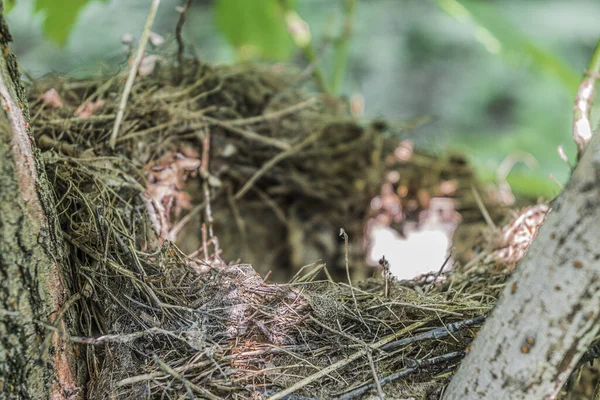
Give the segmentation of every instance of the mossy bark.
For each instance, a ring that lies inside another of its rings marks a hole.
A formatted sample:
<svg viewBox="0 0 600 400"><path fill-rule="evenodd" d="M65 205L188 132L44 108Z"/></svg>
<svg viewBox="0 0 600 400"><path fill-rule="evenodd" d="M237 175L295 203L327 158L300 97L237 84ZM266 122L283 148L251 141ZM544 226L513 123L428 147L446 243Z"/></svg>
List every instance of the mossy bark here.
<svg viewBox="0 0 600 400"><path fill-rule="evenodd" d="M3 6L0 0L0 101L2 108L0 115L0 393L0 398L36 399L49 398L57 399L76 398L80 392L74 375L70 345L65 339L66 325L63 318L58 318L61 304L66 300L66 292L60 269L64 264L61 237L59 233L49 184L45 175L41 158L29 133L29 119L27 106L15 57L10 52L8 45L12 39L3 17Z"/></svg>

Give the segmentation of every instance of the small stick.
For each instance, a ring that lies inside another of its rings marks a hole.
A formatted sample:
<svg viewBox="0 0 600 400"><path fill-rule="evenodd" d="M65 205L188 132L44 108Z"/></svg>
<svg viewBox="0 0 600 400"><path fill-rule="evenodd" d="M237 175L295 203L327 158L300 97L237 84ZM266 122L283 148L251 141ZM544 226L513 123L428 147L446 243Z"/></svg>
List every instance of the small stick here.
<svg viewBox="0 0 600 400"><path fill-rule="evenodd" d="M128 98L130 93L141 62L143 58L153 22L156 16L157 10L161 0L153 0L151 8L141 37L138 46L138 50L135 58L130 70L122 95L110 140L109 143L111 149L114 149L124 114Z"/></svg>
<svg viewBox="0 0 600 400"><path fill-rule="evenodd" d="M301 150L318 139L319 135L311 135L298 145L293 147L288 150L279 153L267 162L258 170L252 176L234 196L234 200L240 200L267 171L275 166L280 162Z"/></svg>
<svg viewBox="0 0 600 400"><path fill-rule="evenodd" d="M201 178L205 179L208 178L209 168L210 141L210 131L206 130L203 141L203 150L202 154L201 165L199 171Z"/></svg>
<svg viewBox="0 0 600 400"><path fill-rule="evenodd" d="M89 345L101 345L107 343L128 343L138 339L146 335L154 335L159 334L175 336L170 332L154 327L149 329L142 331L135 332L127 334L109 334L97 337L79 337L71 336L70 340L74 343L79 343Z"/></svg>
<svg viewBox="0 0 600 400"><path fill-rule="evenodd" d="M453 247L452 249L450 249L449 253L445 260L437 272L434 276L432 281L429 287L425 289L425 293L426 293L434 287L436 282L442 273L447 264L453 255L454 249ZM473 185L472 188L474 189Z"/></svg>
<svg viewBox="0 0 600 400"><path fill-rule="evenodd" d="M452 248L449 253L447 257L436 274L435 275L434 283L440 275L441 275L445 267L451 258L453 254L454 250L454 248Z"/></svg>
<svg viewBox="0 0 600 400"><path fill-rule="evenodd" d="M200 387L186 379L185 377L177 372L172 368L164 362L155 354L153 354L153 360L164 372L181 381L191 399L195 399L192 390L192 389L197 392L201 394L202 396L212 400L219 400L220 398L204 388Z"/></svg>
<svg viewBox="0 0 600 400"><path fill-rule="evenodd" d="M367 349L367 353L366 353L371 369L374 379L375 384L377 389L380 400L384 400L385 396L378 376L371 353L370 349Z"/></svg>
<svg viewBox="0 0 600 400"><path fill-rule="evenodd" d="M369 327L365 322L362 317L354 291L354 290L349 269L349 257L348 253L349 251L348 236L344 229L340 227L340 232L339 236L344 238L345 244L345 264L347 276L348 281L351 293L359 318L365 327L370 331Z"/></svg>
<svg viewBox="0 0 600 400"><path fill-rule="evenodd" d="M549 174L549 179L558 187L561 192L564 190L564 186L558 181L552 173Z"/></svg>
<svg viewBox="0 0 600 400"><path fill-rule="evenodd" d="M296 112L309 107L316 104L320 101L320 96L316 96L307 99L298 103L282 109L272 112L266 113L262 115L254 117L236 119L234 120L228 120L227 123L231 126L236 126L253 124L279 118L286 115Z"/></svg>
<svg viewBox="0 0 600 400"><path fill-rule="evenodd" d="M187 0L182 8L179 20L176 27L176 39L178 46L177 57L177 61L180 69L182 68L183 60L184 46L182 34L182 30L186 19L186 16L191 4L191 0Z"/></svg>
<svg viewBox="0 0 600 400"><path fill-rule="evenodd" d="M378 304L364 309L363 311L369 311L388 306L395 305L417 309L422 310L432 311L436 313L445 313L457 316L462 316L462 314L455 312L449 310L439 309L432 307L422 306L417 304L413 304L408 302L390 301L384 303Z"/></svg>
<svg viewBox="0 0 600 400"><path fill-rule="evenodd" d="M328 375L332 372L344 367L351 363L355 360L366 355L368 347L364 347L364 348L339 361L338 361L307 377L297 382L293 385L275 394L266 400L279 400L294 392L319 379L324 376ZM378 341L373 345L376 349L407 333L424 324L423 320L414 323L399 331Z"/></svg>
<svg viewBox="0 0 600 400"><path fill-rule="evenodd" d="M464 328L483 323L487 317L483 316L479 316L469 319L449 324L445 327L433 329L431 330L415 336L388 343L380 348L381 350L388 351L393 351L408 344L426 340L439 339L450 335Z"/></svg>
<svg viewBox="0 0 600 400"><path fill-rule="evenodd" d="M490 229L495 230L497 230L497 228L484 204L482 199L474 185L472 185L471 188L474 198L478 207ZM445 267L445 262L444 265Z"/></svg>
<svg viewBox="0 0 600 400"><path fill-rule="evenodd" d="M204 209L208 204L208 203L205 199L202 203L196 206L187 214L173 227L171 229L168 234L169 240L175 242L177 237L179 233L196 214Z"/></svg>
<svg viewBox="0 0 600 400"><path fill-rule="evenodd" d="M207 233L206 229L206 225L204 222L201 229L202 235L203 248L204 254L204 261L209 265L210 265L208 253Z"/></svg>
<svg viewBox="0 0 600 400"><path fill-rule="evenodd" d="M413 366L409 367L397 372L391 374L380 379L380 381L375 384L369 384L361 386L336 398L336 400L350 400L359 397L366 392L376 387L376 384L382 385L412 374L421 368L432 366L453 360L464 356L465 352L461 350L423 360L415 361Z"/></svg>
<svg viewBox="0 0 600 400"><path fill-rule="evenodd" d="M390 265L388 261L388 260L385 259L385 256L381 256L383 257L379 260L379 263L382 267L382 275L384 282L384 296L385 298L389 298L391 293L391 287L390 283L391 279Z"/></svg>
<svg viewBox="0 0 600 400"><path fill-rule="evenodd" d="M266 283L272 272L270 269L266 274L263 279L263 283Z"/></svg>
<svg viewBox="0 0 600 400"><path fill-rule="evenodd" d="M199 116L199 118L208 123L214 125L224 128L230 132L235 133L247 140L254 141L266 145L275 147L281 150L290 150L292 146L288 143L284 141L274 138L263 136L255 132L249 130L243 129L237 126L229 124L228 121L223 121L205 116ZM192 125L190 128L194 127Z"/></svg>
<svg viewBox="0 0 600 400"><path fill-rule="evenodd" d="M203 150L200 171L200 177L203 181L203 188L206 204L205 212L209 231L209 235L211 239L214 237L213 228L213 219L211 205L211 194L209 186L209 168L210 146L210 131L206 130L205 136L203 142Z"/></svg>
<svg viewBox="0 0 600 400"><path fill-rule="evenodd" d="M579 85L573 111L574 115L573 120L573 137L578 149L578 160L580 159L586 145L592 138L591 111L596 90L596 81L600 76L600 40L597 44L589 64L588 68L585 72L584 78Z"/></svg>
<svg viewBox="0 0 600 400"><path fill-rule="evenodd" d="M367 347L368 347L372 346L362 340L344 332L341 330L336 330L328 326L317 319L311 315L307 316L311 321L315 323L321 327L333 333L343 337Z"/></svg>

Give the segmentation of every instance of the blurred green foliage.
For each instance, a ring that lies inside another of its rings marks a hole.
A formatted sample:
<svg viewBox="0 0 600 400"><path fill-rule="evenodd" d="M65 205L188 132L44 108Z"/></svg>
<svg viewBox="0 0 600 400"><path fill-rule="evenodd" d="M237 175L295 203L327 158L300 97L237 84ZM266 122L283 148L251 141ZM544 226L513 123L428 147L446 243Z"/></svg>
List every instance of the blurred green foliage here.
<svg viewBox="0 0 600 400"><path fill-rule="evenodd" d="M556 121L563 116L547 115L547 110L555 109L560 97L566 96L572 104L581 76L558 55L546 49L522 33L508 20L502 14L492 2L472 0L435 0L438 6L461 23L471 25L475 37L490 53L499 55L511 64L521 68L529 66L531 81L527 89L520 86L513 87L509 90L517 101L513 106L516 119L521 123L507 128L490 125L485 128L486 132L478 134L473 132L458 132L452 136L456 138L452 147L468 149L478 168L478 175L485 180L491 181L495 180L496 168L502 159L510 156L517 150L526 152L538 160L538 164L533 170L517 164L507 177L507 181L515 192L531 196L542 196L552 199L559 191L559 185L551 180L548 174L552 172L559 177L559 181L564 181L566 167L558 157L557 145L562 144L570 157L574 160L575 154L570 132L556 129ZM485 113L490 104L472 104L471 113ZM568 103L564 107L565 115L571 115ZM556 91L557 86L565 90L560 96ZM490 160L496 160L496 165L490 165Z"/></svg>
<svg viewBox="0 0 600 400"><path fill-rule="evenodd" d="M85 5L91 1L107 2L109 0L62 0L60 6L57 6L56 0L36 0L34 9L36 13L43 12L45 16L42 28L46 36L60 45L64 45L72 28L74 25L78 15Z"/></svg>
<svg viewBox="0 0 600 400"><path fill-rule="evenodd" d="M329 38L334 46L331 56L331 72L328 77L323 66L328 60L319 59L322 54L317 54L308 24L296 12L296 0L216 0L214 13L216 24L219 30L236 50L238 58L243 61L251 59L265 59L281 61L288 61L295 50L301 50L306 62L313 65L313 73L319 89L326 93L340 94L348 61L350 36L356 0L336 0L344 17L340 34L336 37Z"/></svg>
<svg viewBox="0 0 600 400"><path fill-rule="evenodd" d="M522 33L496 9L493 3L479 0L436 0L440 7L461 22L472 23L475 27L475 36L490 52L502 54L511 60L521 63L525 61L530 61L532 65L540 71L551 75L558 79L571 93L575 93L580 80L580 74L576 73L572 68L556 55L529 39Z"/></svg>
<svg viewBox="0 0 600 400"><path fill-rule="evenodd" d="M60 4L57 4L57 0L34 0L34 11L36 14L41 13L44 17L42 27L45 36L61 46L65 45L69 35L76 21L79 14L85 6L92 1L107 2L110 0L60 0ZM5 7L7 13L15 6L16 0L5 0Z"/></svg>
<svg viewBox="0 0 600 400"><path fill-rule="evenodd" d="M284 10L279 0L216 0L214 12L216 25L228 41L236 50L238 57L242 60L254 59L258 58L276 60L285 60L289 58L294 50L295 46L288 32L284 17Z"/></svg>

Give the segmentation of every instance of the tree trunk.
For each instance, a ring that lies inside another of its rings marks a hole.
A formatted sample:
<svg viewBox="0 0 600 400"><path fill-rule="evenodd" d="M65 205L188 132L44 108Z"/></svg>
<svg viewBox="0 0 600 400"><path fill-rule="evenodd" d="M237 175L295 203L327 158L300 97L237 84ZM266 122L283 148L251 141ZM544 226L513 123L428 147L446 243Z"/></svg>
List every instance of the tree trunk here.
<svg viewBox="0 0 600 400"><path fill-rule="evenodd" d="M495 309L477 336L468 354L446 391L444 399L479 399L483 396L496 399L554 399L580 358L600 329L600 250L597 243L600 238L600 135L595 135L589 144L563 193L558 198L533 244L505 288Z"/></svg>
<svg viewBox="0 0 600 400"><path fill-rule="evenodd" d="M0 112L0 350L0 398L37 399L66 399L79 397L72 363L71 348L59 333L66 332L64 318L60 317L59 307L67 299L60 268L64 263L61 237L57 230L54 206L41 159L29 133L28 110L15 58L9 51L8 44L12 39L3 17L3 4L0 0L0 45L2 52L0 59L0 101L2 108Z"/></svg>

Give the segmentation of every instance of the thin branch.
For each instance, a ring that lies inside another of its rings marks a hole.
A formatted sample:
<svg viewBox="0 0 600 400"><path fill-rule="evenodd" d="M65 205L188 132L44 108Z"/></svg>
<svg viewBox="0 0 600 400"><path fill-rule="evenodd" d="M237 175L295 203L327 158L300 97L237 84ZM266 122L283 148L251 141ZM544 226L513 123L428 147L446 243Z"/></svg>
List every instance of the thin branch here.
<svg viewBox="0 0 600 400"><path fill-rule="evenodd" d="M574 114L573 125L573 136L578 148L578 161L581 157L583 150L592 137L592 129L590 112L592 107L596 89L596 81L600 76L600 39L589 62L588 68L585 72L584 78L579 85L573 110Z"/></svg>
<svg viewBox="0 0 600 400"><path fill-rule="evenodd" d="M211 192L209 186L209 169L210 147L210 131L206 129L203 142L203 149L201 165L200 170L200 177L202 181L203 190L206 203L205 214L209 229L209 235L211 239L214 237L213 228L213 220L211 204Z"/></svg>
<svg viewBox="0 0 600 400"><path fill-rule="evenodd" d="M484 219L489 227L492 231L496 231L498 229L494 222L493 221L480 195L474 185L472 185L471 190L477 205L484 218Z"/></svg>
<svg viewBox="0 0 600 400"><path fill-rule="evenodd" d="M139 66L143 58L153 22L156 16L157 10L161 0L153 0L151 8L141 37L138 46L138 50L135 58L130 70L121 98L111 137L109 143L110 147L114 149L124 114L128 98L137 75Z"/></svg>
<svg viewBox="0 0 600 400"><path fill-rule="evenodd" d="M289 114L291 114L316 104L320 101L320 96L316 96L307 99L298 103L277 111L267 113L254 117L232 120L228 120L227 122L230 126L234 126L247 125L266 121L279 118Z"/></svg>
<svg viewBox="0 0 600 400"><path fill-rule="evenodd" d="M260 135L261 134L232 125L227 121L223 121L205 116L199 116L199 118L209 123L209 124L219 126L248 140L275 147L281 150L291 150L291 145L284 141L278 139ZM195 128L192 124L189 128Z"/></svg>
<svg viewBox="0 0 600 400"><path fill-rule="evenodd" d="M345 245L345 264L347 277L352 297L354 302L355 308L358 314L359 318L365 327L370 331L369 326L365 322L362 317L356 296L354 290L352 283L351 276L349 268L349 257L348 255L349 251L349 247L348 236L344 229L340 227L340 232L339 236L343 238Z"/></svg>
<svg viewBox="0 0 600 400"><path fill-rule="evenodd" d="M319 135L311 135L299 144L289 149L278 154L268 161L257 171L253 175L235 195L233 199L239 200L253 187L257 180L261 178L268 170L272 168L280 162L298 152L314 142L319 138Z"/></svg>
<svg viewBox="0 0 600 400"><path fill-rule="evenodd" d="M349 339L349 340L370 348L372 345L367 344L367 343L362 340L344 332L339 330L336 330L328 326L317 319L311 315L309 315L309 319L314 323L327 330L335 334L343 337Z"/></svg>
<svg viewBox="0 0 600 400"><path fill-rule="evenodd" d="M465 328L475 325L482 324L486 318L485 316L478 316L470 319L449 324L446 327L438 328L428 331L410 338L403 339L393 342L391 342L381 347L381 350L389 351L393 351L399 348L407 345L413 343L426 340L439 339L448 336Z"/></svg>
<svg viewBox="0 0 600 400"><path fill-rule="evenodd" d="M193 394L192 389L200 394L205 397L212 400L219 400L220 398L204 388L196 385L188 380L182 375L177 372L172 368L164 362L155 354L153 354L153 360L162 370L180 381L181 381L190 397L192 399L194 398Z"/></svg>
<svg viewBox="0 0 600 400"><path fill-rule="evenodd" d="M378 382L380 386L410 375L423 368L432 366L447 362L464 356L465 352L463 351L456 351L427 359L414 362L414 366L410 367L383 377L377 382L361 386L336 398L336 400L350 400L358 397L367 392L376 388Z"/></svg>
<svg viewBox="0 0 600 400"><path fill-rule="evenodd" d="M343 359L299 381L293 385L283 390L268 398L267 400L278 400L284 398L288 395L304 387L309 384L318 380L322 377L328 375L332 372L344 367L361 357L365 356L368 349L368 347L363 347L362 349ZM376 342L373 347L378 348L411 331L417 328L425 322L420 321L414 323L399 331Z"/></svg>
<svg viewBox="0 0 600 400"><path fill-rule="evenodd" d="M373 376L375 385L377 389L379 397L380 400L384 400L386 398L385 397L380 380L377 374L377 372L371 353L370 349L367 349L367 356Z"/></svg>
<svg viewBox="0 0 600 400"><path fill-rule="evenodd" d="M187 0L181 10L181 14L176 27L176 39L178 46L177 57L177 61L180 69L181 67L182 69L183 61L184 47L182 31L186 19L187 13L189 9L191 4L191 0Z"/></svg>

